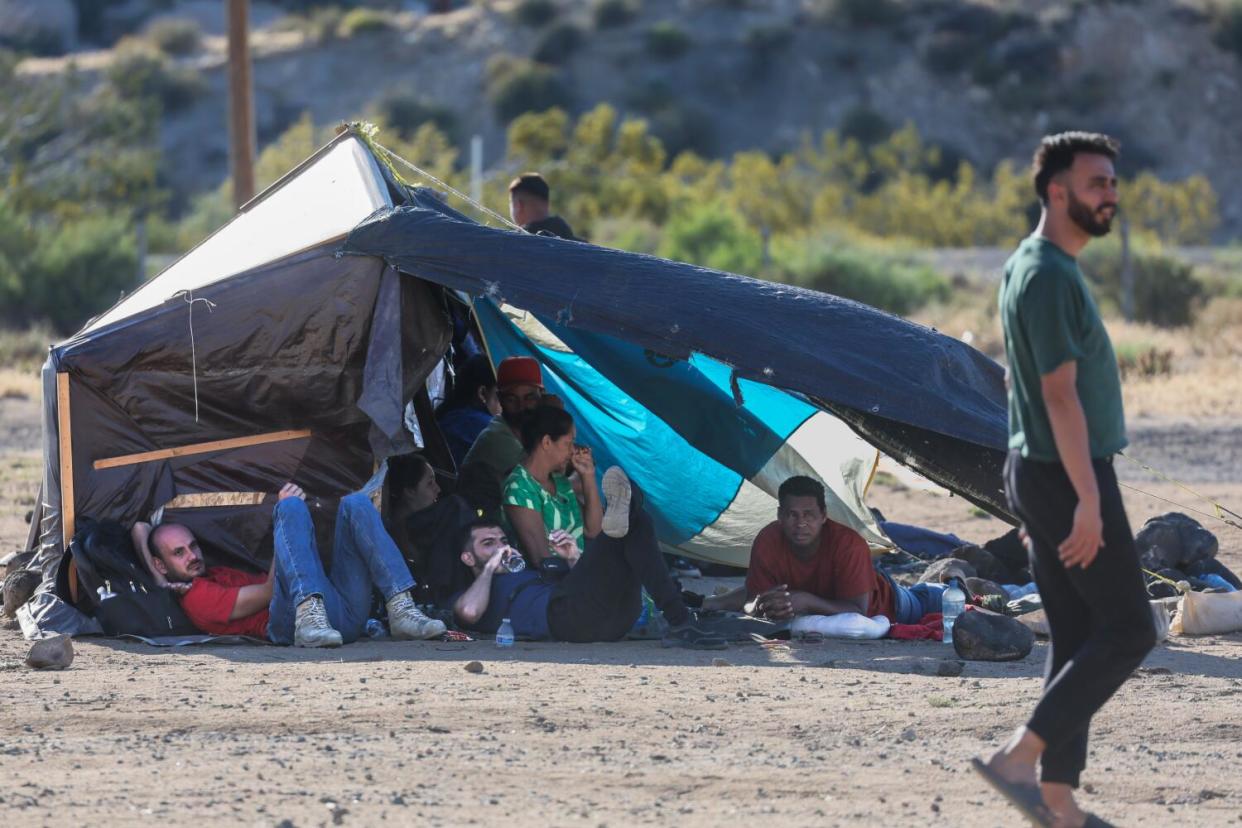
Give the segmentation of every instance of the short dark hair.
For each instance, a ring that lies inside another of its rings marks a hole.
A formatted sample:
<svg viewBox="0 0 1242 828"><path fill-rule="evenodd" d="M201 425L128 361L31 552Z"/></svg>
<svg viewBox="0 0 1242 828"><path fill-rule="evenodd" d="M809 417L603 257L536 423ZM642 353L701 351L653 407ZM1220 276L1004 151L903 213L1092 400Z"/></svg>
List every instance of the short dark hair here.
<svg viewBox="0 0 1242 828"><path fill-rule="evenodd" d="M818 481L810 477L798 475L789 478L780 485L778 492L778 503L780 508L785 508L787 499L791 497L814 497L821 510L826 512L825 490L823 485Z"/></svg>
<svg viewBox="0 0 1242 828"><path fill-rule="evenodd" d="M536 449L545 435L554 441L569 433L575 424L572 415L563 409L554 405L541 404L529 413L521 424L522 448L528 456Z"/></svg>
<svg viewBox="0 0 1242 828"><path fill-rule="evenodd" d="M1102 155L1115 160L1120 150L1120 144L1116 139L1103 134L1078 131L1070 131L1044 137L1034 155L1032 166L1032 180L1041 204L1047 205L1049 183L1054 176L1071 168L1076 155L1080 153Z"/></svg>
<svg viewBox="0 0 1242 828"><path fill-rule="evenodd" d="M498 528L504 530L503 526L497 521L488 517L477 517L461 527L458 531L455 544L456 554L459 555L472 545L474 530L486 528Z"/></svg>
<svg viewBox="0 0 1242 828"><path fill-rule="evenodd" d="M508 189L510 194L525 193L535 196L545 201L550 200L550 189L548 184L541 174L533 172L520 175L511 182Z"/></svg>

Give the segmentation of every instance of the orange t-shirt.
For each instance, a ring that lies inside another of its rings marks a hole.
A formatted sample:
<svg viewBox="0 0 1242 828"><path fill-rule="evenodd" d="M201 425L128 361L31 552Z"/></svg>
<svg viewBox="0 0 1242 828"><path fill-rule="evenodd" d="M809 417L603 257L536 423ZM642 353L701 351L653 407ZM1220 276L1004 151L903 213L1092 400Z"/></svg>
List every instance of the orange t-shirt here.
<svg viewBox="0 0 1242 828"><path fill-rule="evenodd" d="M785 583L789 590L806 592L826 600L846 600L865 593L869 594L868 615L884 615L892 620L894 616L894 597L890 583L874 568L867 543L858 533L828 519L821 533L819 548L811 559L804 561L795 556L778 523L774 521L759 532L752 546L746 584L749 598Z"/></svg>

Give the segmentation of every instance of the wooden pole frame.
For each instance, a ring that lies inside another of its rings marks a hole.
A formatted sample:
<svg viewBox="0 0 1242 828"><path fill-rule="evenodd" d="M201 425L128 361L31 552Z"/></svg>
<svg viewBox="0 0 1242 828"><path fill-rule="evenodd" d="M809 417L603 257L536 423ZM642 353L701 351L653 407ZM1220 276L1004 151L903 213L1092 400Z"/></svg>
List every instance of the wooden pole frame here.
<svg viewBox="0 0 1242 828"><path fill-rule="evenodd" d="M68 549L75 532L75 510L69 377L67 372L58 372L56 376L57 388L58 444L60 479L62 538L64 548Z"/></svg>
<svg viewBox="0 0 1242 828"><path fill-rule="evenodd" d="M100 470L155 461L276 442L312 437L312 432L308 429L273 432L250 436L212 441L95 460L93 466L95 470Z"/></svg>

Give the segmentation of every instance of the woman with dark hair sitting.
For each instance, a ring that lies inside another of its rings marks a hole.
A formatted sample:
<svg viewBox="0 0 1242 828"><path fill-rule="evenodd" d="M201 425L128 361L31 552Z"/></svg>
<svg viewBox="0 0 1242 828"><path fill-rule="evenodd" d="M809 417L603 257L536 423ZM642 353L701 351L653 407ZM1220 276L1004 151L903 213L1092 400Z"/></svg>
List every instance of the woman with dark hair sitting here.
<svg viewBox="0 0 1242 828"><path fill-rule="evenodd" d="M466 454L479 435L501 410L497 392L497 379L486 354L477 354L464 362L458 371L452 390L447 398L436 408L435 417L449 448L455 464L460 469Z"/></svg>
<svg viewBox="0 0 1242 828"><path fill-rule="evenodd" d="M472 568L473 584L454 599L454 611L465 626L484 624L479 628L488 633L511 608L537 604L526 619L513 618L518 634L577 642L620 640L631 632L642 611L644 589L670 625L663 637L666 646L725 647L725 640L700 623L688 609L662 558L651 517L641 507L642 497L619 467L608 468L602 486L609 502L605 513L595 478L595 466L590 450L574 444L576 434L572 416L561 408L540 405L521 426L525 456L506 481L503 499L506 516L526 558L544 572L536 582L532 574L496 577L499 561L485 566L491 551L478 545L502 543L506 534L492 522L473 525L488 537L476 537L477 532L459 541L462 562ZM538 583L538 590L517 601L520 592ZM562 473L572 463L572 479ZM546 577L559 569L561 577Z"/></svg>
<svg viewBox="0 0 1242 828"><path fill-rule="evenodd" d="M387 499L385 511L389 532L413 572L418 573L418 583L431 591L427 598L438 603L470 583L471 573L462 563L453 542L462 527L478 517L474 509L461 497L451 494L442 497L435 473L429 462L419 454L411 453L390 458L386 489Z"/></svg>
<svg viewBox="0 0 1242 828"><path fill-rule="evenodd" d="M518 545L533 565L539 566L549 557L561 557L571 567L585 548L586 540L598 536L602 528L604 511L595 478L595 464L590 448L575 444L576 432L572 416L561 408L544 405L535 409L522 425L523 458L505 481L502 499L505 515L513 529ZM564 471L571 467L573 476L567 478Z"/></svg>

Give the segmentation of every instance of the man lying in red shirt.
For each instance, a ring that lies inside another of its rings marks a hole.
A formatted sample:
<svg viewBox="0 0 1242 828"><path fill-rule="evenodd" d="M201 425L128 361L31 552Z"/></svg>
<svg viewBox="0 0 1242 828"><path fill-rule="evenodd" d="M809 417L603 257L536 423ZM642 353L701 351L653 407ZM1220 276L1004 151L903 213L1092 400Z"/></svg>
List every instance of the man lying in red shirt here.
<svg viewBox="0 0 1242 828"><path fill-rule="evenodd" d="M208 634L237 634L269 639L275 643L311 647L340 646L361 637L368 617L373 589L379 589L386 600L392 637L399 639L429 639L445 632L444 623L428 618L415 606L410 594L415 582L371 502L359 493L342 498L338 511L331 573L325 573L315 544L314 531L302 489L289 482L280 489L274 515L274 552L272 565L266 576L225 567L207 567L195 535L181 524L134 524L132 539L159 583L178 592L183 610L194 625Z"/></svg>

